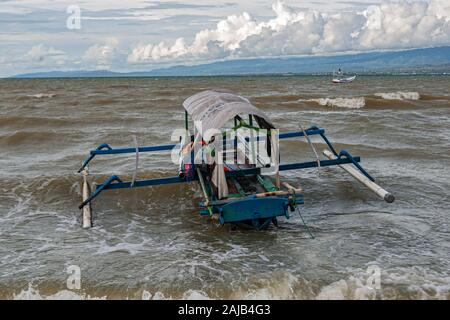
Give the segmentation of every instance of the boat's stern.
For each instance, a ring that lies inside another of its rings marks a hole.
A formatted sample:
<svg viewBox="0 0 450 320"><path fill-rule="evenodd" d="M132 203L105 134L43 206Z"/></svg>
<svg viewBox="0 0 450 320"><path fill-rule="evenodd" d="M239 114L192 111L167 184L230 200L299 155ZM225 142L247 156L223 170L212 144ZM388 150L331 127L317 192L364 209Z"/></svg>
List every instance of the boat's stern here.
<svg viewBox="0 0 450 320"><path fill-rule="evenodd" d="M302 195L298 194L294 196L278 197L277 196L260 198L256 197L233 201L224 205L219 208L219 222L222 224L230 223L235 224L243 223L249 225L254 228L259 229L263 228L280 216L284 216L289 219L289 212L294 209L297 204L303 204L303 200Z"/></svg>

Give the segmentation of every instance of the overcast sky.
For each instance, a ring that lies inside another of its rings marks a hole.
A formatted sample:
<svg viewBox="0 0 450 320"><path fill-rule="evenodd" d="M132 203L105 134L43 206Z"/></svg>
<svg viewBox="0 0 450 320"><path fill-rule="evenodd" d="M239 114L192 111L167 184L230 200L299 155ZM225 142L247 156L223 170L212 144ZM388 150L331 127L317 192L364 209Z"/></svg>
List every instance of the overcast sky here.
<svg viewBox="0 0 450 320"><path fill-rule="evenodd" d="M52 70L107 69L118 71L145 70L175 64L189 64L228 59L296 55L330 54L345 52L415 48L450 44L450 0L399 0L392 2L384 0L346 0L330 2L318 0L297 1L255 0L239 1L195 0L190 1L98 0L68 1L35 0L0 1L0 76L7 76L20 73ZM81 19L78 25L78 7Z"/></svg>

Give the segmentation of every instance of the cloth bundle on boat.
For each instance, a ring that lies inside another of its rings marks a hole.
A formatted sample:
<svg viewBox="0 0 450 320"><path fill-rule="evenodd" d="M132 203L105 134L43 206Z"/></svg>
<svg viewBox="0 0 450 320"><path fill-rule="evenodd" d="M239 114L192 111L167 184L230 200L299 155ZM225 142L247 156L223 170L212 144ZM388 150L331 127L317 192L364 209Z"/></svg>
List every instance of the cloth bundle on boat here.
<svg viewBox="0 0 450 320"><path fill-rule="evenodd" d="M218 199L220 199L227 198L229 194L228 186L227 184L223 162L219 160L223 156L222 152L216 152L216 164L212 174L212 177L211 182L215 185L218 190L217 195Z"/></svg>

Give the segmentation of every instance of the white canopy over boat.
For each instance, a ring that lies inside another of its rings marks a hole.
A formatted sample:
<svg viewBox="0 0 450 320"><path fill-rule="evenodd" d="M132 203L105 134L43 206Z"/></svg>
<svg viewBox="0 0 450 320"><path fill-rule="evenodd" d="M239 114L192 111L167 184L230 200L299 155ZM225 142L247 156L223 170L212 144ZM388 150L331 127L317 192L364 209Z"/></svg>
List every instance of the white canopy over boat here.
<svg viewBox="0 0 450 320"><path fill-rule="evenodd" d="M265 113L251 104L249 100L241 96L225 92L208 90L195 94L184 101L183 106L194 121L197 133L195 139L197 142L209 129L221 130L227 122L233 119L237 116L242 116L243 120L246 116L251 115L261 129L275 129L271 121ZM275 165L275 170L271 168L261 171L261 174L268 175L272 175L278 172L278 163L279 153L277 132L271 130L271 136L269 140L274 142L269 145L271 149L271 155L266 164L258 154L254 155L254 160L249 163L247 156L253 154L257 146L255 142L250 142L241 137L239 132L236 132L236 137L239 142L236 147L232 144L226 146L226 151L222 150L223 140L216 139L214 143L215 154L214 167L212 174L212 184L217 187L217 194L219 199L228 197L228 187L224 169L225 167L248 168L256 165L263 168L272 161ZM244 159L241 164L235 163L225 163L222 161L224 153L230 153L234 154L236 152L238 159ZM189 152L181 155L180 162L180 171L184 163L188 163L190 156L191 144L187 143ZM197 154L204 158L209 152L197 152ZM208 148L208 143L201 148ZM254 132L254 137L259 133Z"/></svg>
<svg viewBox="0 0 450 320"><path fill-rule="evenodd" d="M229 93L207 90L196 94L190 97L183 102L183 106L188 113L195 122L197 131L203 135L206 132L210 129L220 129L230 120L239 115L253 115L258 124L261 128L270 129L275 128L265 113L251 104L249 100L241 96Z"/></svg>

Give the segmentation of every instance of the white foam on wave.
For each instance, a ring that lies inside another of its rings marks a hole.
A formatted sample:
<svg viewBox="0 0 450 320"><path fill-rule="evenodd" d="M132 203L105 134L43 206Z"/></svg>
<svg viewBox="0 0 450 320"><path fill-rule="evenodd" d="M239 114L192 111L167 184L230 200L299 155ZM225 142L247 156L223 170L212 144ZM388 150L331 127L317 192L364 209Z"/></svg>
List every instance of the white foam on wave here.
<svg viewBox="0 0 450 320"><path fill-rule="evenodd" d="M19 293L13 295L13 300L106 300L106 296L102 297L93 297L89 295L82 293L77 293L73 291L67 290L60 290L53 294L49 295L44 295L42 294L30 284L29 284L28 288L23 290Z"/></svg>
<svg viewBox="0 0 450 320"><path fill-rule="evenodd" d="M177 297L167 296L163 293L159 291L157 291L153 294L147 290L143 290L142 295L142 300L167 300L180 299L180 298L184 300L211 300L211 299L204 291L198 290L194 290L190 289L183 293L182 297Z"/></svg>
<svg viewBox="0 0 450 320"><path fill-rule="evenodd" d="M396 91L398 92L379 93L375 93L374 95L383 99L390 100L419 100L421 95L417 92L408 92Z"/></svg>
<svg viewBox="0 0 450 320"><path fill-rule="evenodd" d="M366 286L359 278L351 277L346 280L342 279L323 287L320 291L316 297L317 300L346 300L350 299L355 300L372 300L376 298L377 291L373 288Z"/></svg>
<svg viewBox="0 0 450 320"><path fill-rule="evenodd" d="M259 276L248 279L248 282L246 283L238 289L233 291L231 299L267 300L284 299L282 300L291 299L304 299L311 295L310 288L310 284L306 283L306 286L303 280L289 272L273 272L265 275L261 277ZM298 290L299 286L305 288L305 290ZM301 281L303 285L299 285Z"/></svg>
<svg viewBox="0 0 450 320"><path fill-rule="evenodd" d="M55 94L47 93L39 93L37 94L27 95L28 97L40 99L43 98L51 98L55 96Z"/></svg>
<svg viewBox="0 0 450 320"><path fill-rule="evenodd" d="M255 299L262 300L285 299L351 300L394 299L450 299L450 276L441 274L422 267L404 267L385 270L381 268L380 288L373 288L367 270L361 269L347 270L350 274L345 278L320 286L315 283L286 271L281 271L249 277L240 283L234 283L230 295L221 296L211 295L202 290L189 289L183 292L169 293L157 290L153 291L138 291L136 295L129 291L125 292L122 298L127 299L160 300L183 299L191 300L224 299ZM92 296L87 293L67 290L61 290L56 293L45 295L31 285L26 289L22 290L19 294L14 294L12 299L21 300L53 300L64 299L69 300L108 299L108 296ZM117 298L117 293L113 296Z"/></svg>
<svg viewBox="0 0 450 320"><path fill-rule="evenodd" d="M352 98L328 98L306 99L301 99L297 101L304 102L314 102L322 106L333 107L345 108L352 109L359 109L364 107L365 105L365 98L363 97L356 97Z"/></svg>
<svg viewBox="0 0 450 320"><path fill-rule="evenodd" d="M60 290L55 293L47 295L42 293L37 289L33 287L33 285L29 284L28 288L23 290L19 293L13 295L12 299L15 300L105 300L109 298L107 296L103 296L99 297L90 295L85 293L79 293L74 291L68 290ZM183 293L181 299L186 300L211 300L206 293L200 290L192 290L190 289ZM152 294L151 292L144 290L141 297L142 300L167 300L178 299L181 297L176 297L166 296L163 292L157 291Z"/></svg>
<svg viewBox="0 0 450 320"><path fill-rule="evenodd" d="M209 296L204 292L200 290L192 290L190 289L184 293L182 299L185 300L210 300Z"/></svg>
<svg viewBox="0 0 450 320"><path fill-rule="evenodd" d="M352 275L346 279L342 279L331 283L321 288L320 292L317 294L316 299L325 300L341 300L345 299L360 300L387 299L439 299L448 300L450 297L450 277L445 275L439 274L428 269L417 267L406 267L384 270L381 267L380 288L372 288L366 271L362 270L352 270Z"/></svg>
<svg viewBox="0 0 450 320"><path fill-rule="evenodd" d="M120 243L110 245L106 241L102 241L96 253L98 255L102 255L117 252L125 252L131 255L134 255L147 250L146 246L150 242L149 239L144 239L141 243L137 243L119 242Z"/></svg>

